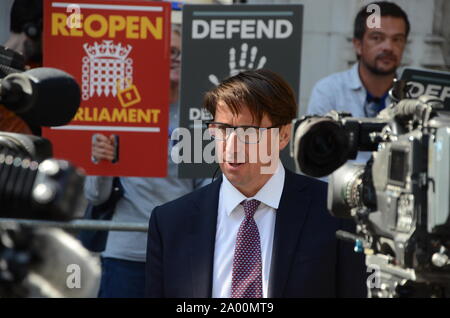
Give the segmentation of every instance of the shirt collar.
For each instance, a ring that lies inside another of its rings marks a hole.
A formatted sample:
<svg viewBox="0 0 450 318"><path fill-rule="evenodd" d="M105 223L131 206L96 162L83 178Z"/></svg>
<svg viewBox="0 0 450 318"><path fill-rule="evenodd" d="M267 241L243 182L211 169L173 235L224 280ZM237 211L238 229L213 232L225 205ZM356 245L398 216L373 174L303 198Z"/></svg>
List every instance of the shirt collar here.
<svg viewBox="0 0 450 318"><path fill-rule="evenodd" d="M362 88L367 91L363 85L360 78L359 73L359 62L358 62L354 64L350 70L350 75L349 84L350 88L354 90L358 90ZM398 74L397 71L395 77L398 78Z"/></svg>
<svg viewBox="0 0 450 318"><path fill-rule="evenodd" d="M285 170L280 160L279 162L276 171L271 177L257 193L255 196L248 198L232 185L230 181L223 174L223 179L222 186L223 196L226 200L224 205L226 214L229 216L242 201L246 200L255 199L268 206L276 210L278 208L284 186L285 174Z"/></svg>
<svg viewBox="0 0 450 318"><path fill-rule="evenodd" d="M351 89L356 90L363 88L363 87L359 74L359 63L355 63L352 67L350 71L350 78L349 85Z"/></svg>

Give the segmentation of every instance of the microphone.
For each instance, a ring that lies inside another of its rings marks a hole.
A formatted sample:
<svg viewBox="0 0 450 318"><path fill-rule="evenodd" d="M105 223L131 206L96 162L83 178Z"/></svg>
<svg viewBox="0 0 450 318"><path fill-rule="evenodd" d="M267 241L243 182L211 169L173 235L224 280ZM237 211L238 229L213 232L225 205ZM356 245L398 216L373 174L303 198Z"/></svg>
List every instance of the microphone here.
<svg viewBox="0 0 450 318"><path fill-rule="evenodd" d="M74 116L80 104L80 90L79 86L73 77L67 73L58 69L42 67L33 69L20 73L12 73L0 80L0 103L23 118L30 123L39 126L59 126L67 124Z"/></svg>

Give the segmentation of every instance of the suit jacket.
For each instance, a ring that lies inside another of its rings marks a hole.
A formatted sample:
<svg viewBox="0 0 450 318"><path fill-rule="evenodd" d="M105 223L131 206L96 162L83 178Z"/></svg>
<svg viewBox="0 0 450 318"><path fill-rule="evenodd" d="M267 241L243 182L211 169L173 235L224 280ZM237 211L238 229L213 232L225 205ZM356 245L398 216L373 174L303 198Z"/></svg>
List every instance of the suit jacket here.
<svg viewBox="0 0 450 318"><path fill-rule="evenodd" d="M327 188L326 183L304 176L295 174L286 169L284 188L276 215L274 239L269 284L268 297L366 297L366 269L364 263L364 255L353 253L353 245L336 239L335 232L339 229L354 231L354 221L332 217L326 208L327 196ZM219 193L222 177L213 183L185 196L154 209L150 220L147 250L146 279L146 292L148 297L193 298L206 298L212 296L212 280Z"/></svg>

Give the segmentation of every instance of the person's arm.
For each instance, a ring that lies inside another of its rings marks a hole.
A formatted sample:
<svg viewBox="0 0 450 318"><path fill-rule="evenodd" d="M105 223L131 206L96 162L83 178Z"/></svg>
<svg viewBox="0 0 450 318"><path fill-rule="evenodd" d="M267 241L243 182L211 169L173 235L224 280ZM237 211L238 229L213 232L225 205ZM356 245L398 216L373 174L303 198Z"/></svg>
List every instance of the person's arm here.
<svg viewBox="0 0 450 318"><path fill-rule="evenodd" d="M111 194L113 181L113 177L87 176L85 180L84 189L85 197L94 205L98 205L103 203L108 200ZM110 136L109 138L104 135L100 134L94 134L95 138L93 139L91 151L91 156L98 162L103 160L112 161L114 157L114 137Z"/></svg>
<svg viewBox="0 0 450 318"><path fill-rule="evenodd" d="M98 205L103 203L107 201L111 194L113 181L113 177L93 176L87 176L85 179L84 188L84 192L86 199L94 205Z"/></svg>
<svg viewBox="0 0 450 318"><path fill-rule="evenodd" d="M330 111L336 108L336 104L335 97L333 94L333 87L330 82L329 78L325 78L316 83L313 89L310 97L308 106L307 110L307 114L314 115L324 115Z"/></svg>
<svg viewBox="0 0 450 318"><path fill-rule="evenodd" d="M160 298L164 297L163 286L163 268L162 261L163 255L161 238L158 226L158 212L157 214L158 207L155 207L151 214L151 217L149 222L148 237L147 247L146 264L146 270L145 287L146 297L155 298Z"/></svg>

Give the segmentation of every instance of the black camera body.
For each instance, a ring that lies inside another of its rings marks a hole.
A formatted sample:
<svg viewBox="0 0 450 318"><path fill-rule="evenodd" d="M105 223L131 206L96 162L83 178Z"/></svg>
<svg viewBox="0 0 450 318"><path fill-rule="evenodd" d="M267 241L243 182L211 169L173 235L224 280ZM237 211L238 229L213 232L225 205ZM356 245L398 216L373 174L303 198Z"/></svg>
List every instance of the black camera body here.
<svg viewBox="0 0 450 318"><path fill-rule="evenodd" d="M14 133L0 132L0 217L66 221L72 219L79 207L81 190L83 186L84 177L80 169L76 168L67 161L52 159L51 143L46 139L35 136Z"/></svg>
<svg viewBox="0 0 450 318"><path fill-rule="evenodd" d="M82 206L84 175L83 171L64 160L52 159L52 146L49 140L37 136L0 131L0 217L2 221L0 225L0 297L92 297L99 274L98 264L76 239L60 229L36 228L18 223L10 219L28 219L32 220L67 221L73 219ZM23 59L19 53L0 47L0 105L36 126L57 126L67 124L76 112L80 102L80 89L73 77L61 70L49 68L38 68L27 71L23 70ZM83 270L82 289L73 289L66 283L68 270L74 264Z"/></svg>
<svg viewBox="0 0 450 318"><path fill-rule="evenodd" d="M0 131L0 217L6 217L57 220L68 220L72 218L77 207L83 182L81 170L74 167L66 161L52 159L52 145L47 139L31 135ZM38 68L25 71L23 58L20 54L0 46L0 104L30 123L41 126L56 126L65 124L69 122L78 108L80 101L80 88L71 75L60 70L48 68Z"/></svg>
<svg viewBox="0 0 450 318"><path fill-rule="evenodd" d="M378 275L375 281L368 284L370 297L382 297L449 296L450 273L450 113L445 109L443 101L433 96L421 96L417 99L405 98L409 86L399 81L390 93L394 102L375 118L352 118L349 114L332 112L324 116L306 116L294 122L295 139L291 151L301 172L316 177L329 176L328 193L328 208L334 216L354 219L357 225L357 234L338 232L341 238L355 241L355 251L366 253L366 265ZM372 157L366 164L344 163L350 159L355 159L358 151L372 151ZM398 95L398 84L405 88L404 94ZM397 96L393 93L397 87Z"/></svg>

